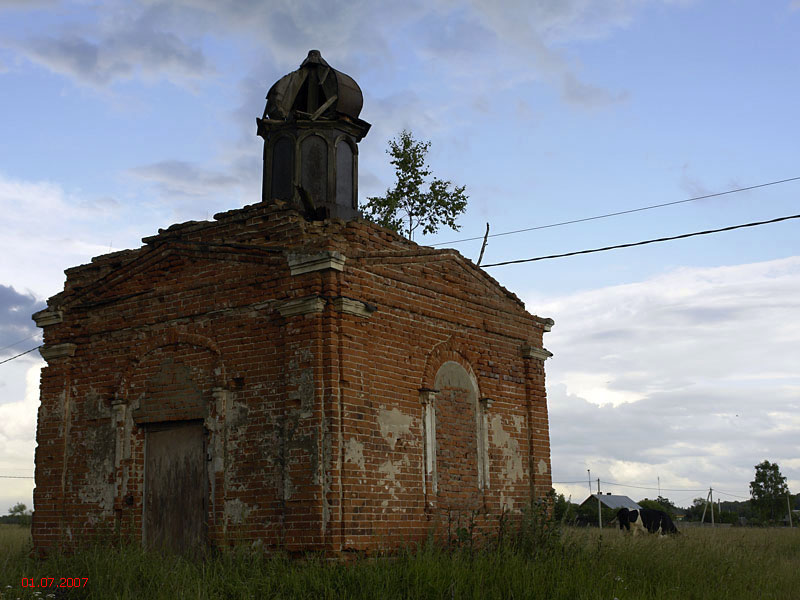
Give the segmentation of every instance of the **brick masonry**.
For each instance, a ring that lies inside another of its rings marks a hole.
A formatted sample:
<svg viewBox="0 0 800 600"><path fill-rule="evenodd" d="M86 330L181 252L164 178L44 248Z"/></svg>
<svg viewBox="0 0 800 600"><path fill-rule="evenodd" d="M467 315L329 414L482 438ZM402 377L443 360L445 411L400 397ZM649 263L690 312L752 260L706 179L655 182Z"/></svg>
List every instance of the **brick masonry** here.
<svg viewBox="0 0 800 600"><path fill-rule="evenodd" d="M424 248L365 221L311 221L279 202L257 204L216 215L214 221L177 224L146 239L141 249L113 253L68 270L65 289L34 317L44 331L46 367L42 372L37 437L33 538L38 551L67 548L105 536L144 539L147 430L177 422L202 422L205 435L205 534L210 545L257 542L290 550L371 551L425 538L431 531L462 523L478 510L485 528L503 513L516 514L534 498L544 497L551 489L549 437L542 338L553 322L527 313L519 299L456 251Z"/></svg>

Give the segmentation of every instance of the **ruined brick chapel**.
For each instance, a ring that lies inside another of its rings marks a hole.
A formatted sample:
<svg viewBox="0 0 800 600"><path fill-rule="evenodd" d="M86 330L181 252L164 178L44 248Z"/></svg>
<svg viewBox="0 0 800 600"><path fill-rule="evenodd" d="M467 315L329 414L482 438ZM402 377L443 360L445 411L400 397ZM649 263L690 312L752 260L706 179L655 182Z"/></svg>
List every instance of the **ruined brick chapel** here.
<svg viewBox="0 0 800 600"><path fill-rule="evenodd" d="M311 50L301 66L272 85L256 131L264 140L262 201L214 215L214 220L175 224L143 240L143 247L108 254L66 271L66 286L33 318L44 333L41 403L38 415L33 538L38 551L72 547L102 536L126 536L147 546L178 549L246 542L292 551L320 550L331 554L382 549L415 540L474 515L488 524L502 514L514 514L551 490L549 433L545 389L543 336L554 322L527 313L522 302L457 250L423 247L360 217L357 199L358 144L371 126L359 117L363 99L357 83Z"/></svg>

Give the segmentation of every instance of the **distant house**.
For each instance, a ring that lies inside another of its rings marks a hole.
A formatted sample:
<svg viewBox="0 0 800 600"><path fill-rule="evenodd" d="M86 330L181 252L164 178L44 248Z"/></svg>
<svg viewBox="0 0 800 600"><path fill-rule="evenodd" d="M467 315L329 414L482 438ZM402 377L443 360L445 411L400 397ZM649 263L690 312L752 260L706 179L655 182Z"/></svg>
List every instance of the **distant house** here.
<svg viewBox="0 0 800 600"><path fill-rule="evenodd" d="M581 503L580 507L595 507L599 498L602 505L609 509L616 510L623 507L632 510L640 510L642 507L628 497L623 495L615 495L610 493L604 494L592 494L585 500Z"/></svg>

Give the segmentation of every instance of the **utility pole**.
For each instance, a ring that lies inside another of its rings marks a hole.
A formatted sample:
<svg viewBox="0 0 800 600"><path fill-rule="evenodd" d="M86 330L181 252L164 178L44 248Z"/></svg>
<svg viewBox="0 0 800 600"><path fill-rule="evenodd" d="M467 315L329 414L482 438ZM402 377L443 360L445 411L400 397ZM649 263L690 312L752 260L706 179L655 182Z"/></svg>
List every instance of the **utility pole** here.
<svg viewBox="0 0 800 600"><path fill-rule="evenodd" d="M790 529L793 525L792 524L792 512L790 500L790 496L791 495L787 494L787 504L789 521L789 525Z"/></svg>
<svg viewBox="0 0 800 600"><path fill-rule="evenodd" d="M597 487L598 509L598 517L599 529L602 530L602 504L600 496L600 480L598 476L597 481Z"/></svg>
<svg viewBox="0 0 800 600"><path fill-rule="evenodd" d="M704 507L703 513L701 517L701 526L704 524L704 520L705 516L708 506L708 494L706 500Z"/></svg>
<svg viewBox="0 0 800 600"><path fill-rule="evenodd" d="M591 474L590 469L587 469L588 481L590 495L592 494L591 481Z"/></svg>
<svg viewBox="0 0 800 600"><path fill-rule="evenodd" d="M660 480L660 476L657 477L658 485L658 497L660 500L661 496Z"/></svg>
<svg viewBox="0 0 800 600"><path fill-rule="evenodd" d="M712 528L715 527L714 513L713 502L713 489L711 488L709 489L709 493L711 512L711 518Z"/></svg>
<svg viewBox="0 0 800 600"><path fill-rule="evenodd" d="M711 511L711 523L713 528L715 525L714 519L713 496L713 491L710 487L706 500L706 505L705 503L703 514L701 518L701 526L704 522L704 520L707 509L710 507Z"/></svg>

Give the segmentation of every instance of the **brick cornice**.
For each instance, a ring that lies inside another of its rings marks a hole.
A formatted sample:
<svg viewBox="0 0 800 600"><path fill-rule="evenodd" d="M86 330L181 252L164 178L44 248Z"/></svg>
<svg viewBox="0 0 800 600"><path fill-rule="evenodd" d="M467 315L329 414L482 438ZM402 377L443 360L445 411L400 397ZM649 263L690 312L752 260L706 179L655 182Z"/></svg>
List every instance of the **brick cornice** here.
<svg viewBox="0 0 800 600"><path fill-rule="evenodd" d="M322 312L326 303L325 298L318 296L309 296L307 297L289 300L281 303L277 308L280 313L283 317L287 317Z"/></svg>
<svg viewBox="0 0 800 600"><path fill-rule="evenodd" d="M526 345L521 348L522 357L528 359L532 358L544 361L549 358L553 356L553 354L544 348L538 348Z"/></svg>
<svg viewBox="0 0 800 600"><path fill-rule="evenodd" d="M310 272L332 269L338 271L342 271L347 257L336 251L324 251L312 254L290 253L287 254L287 261L289 265L292 276L298 275Z"/></svg>
<svg viewBox="0 0 800 600"><path fill-rule="evenodd" d="M63 312L60 310L56 310L48 308L33 314L32 317L38 327L43 328L50 325L61 323L63 320Z"/></svg>
<svg viewBox="0 0 800 600"><path fill-rule="evenodd" d="M73 343L61 343L63 344L49 345L40 347L39 351L42 357L48 362L55 359L74 356L77 345Z"/></svg>
<svg viewBox="0 0 800 600"><path fill-rule="evenodd" d="M371 316L376 309L376 306L360 301L344 297L340 297L333 300L334 309L340 312L367 318Z"/></svg>

